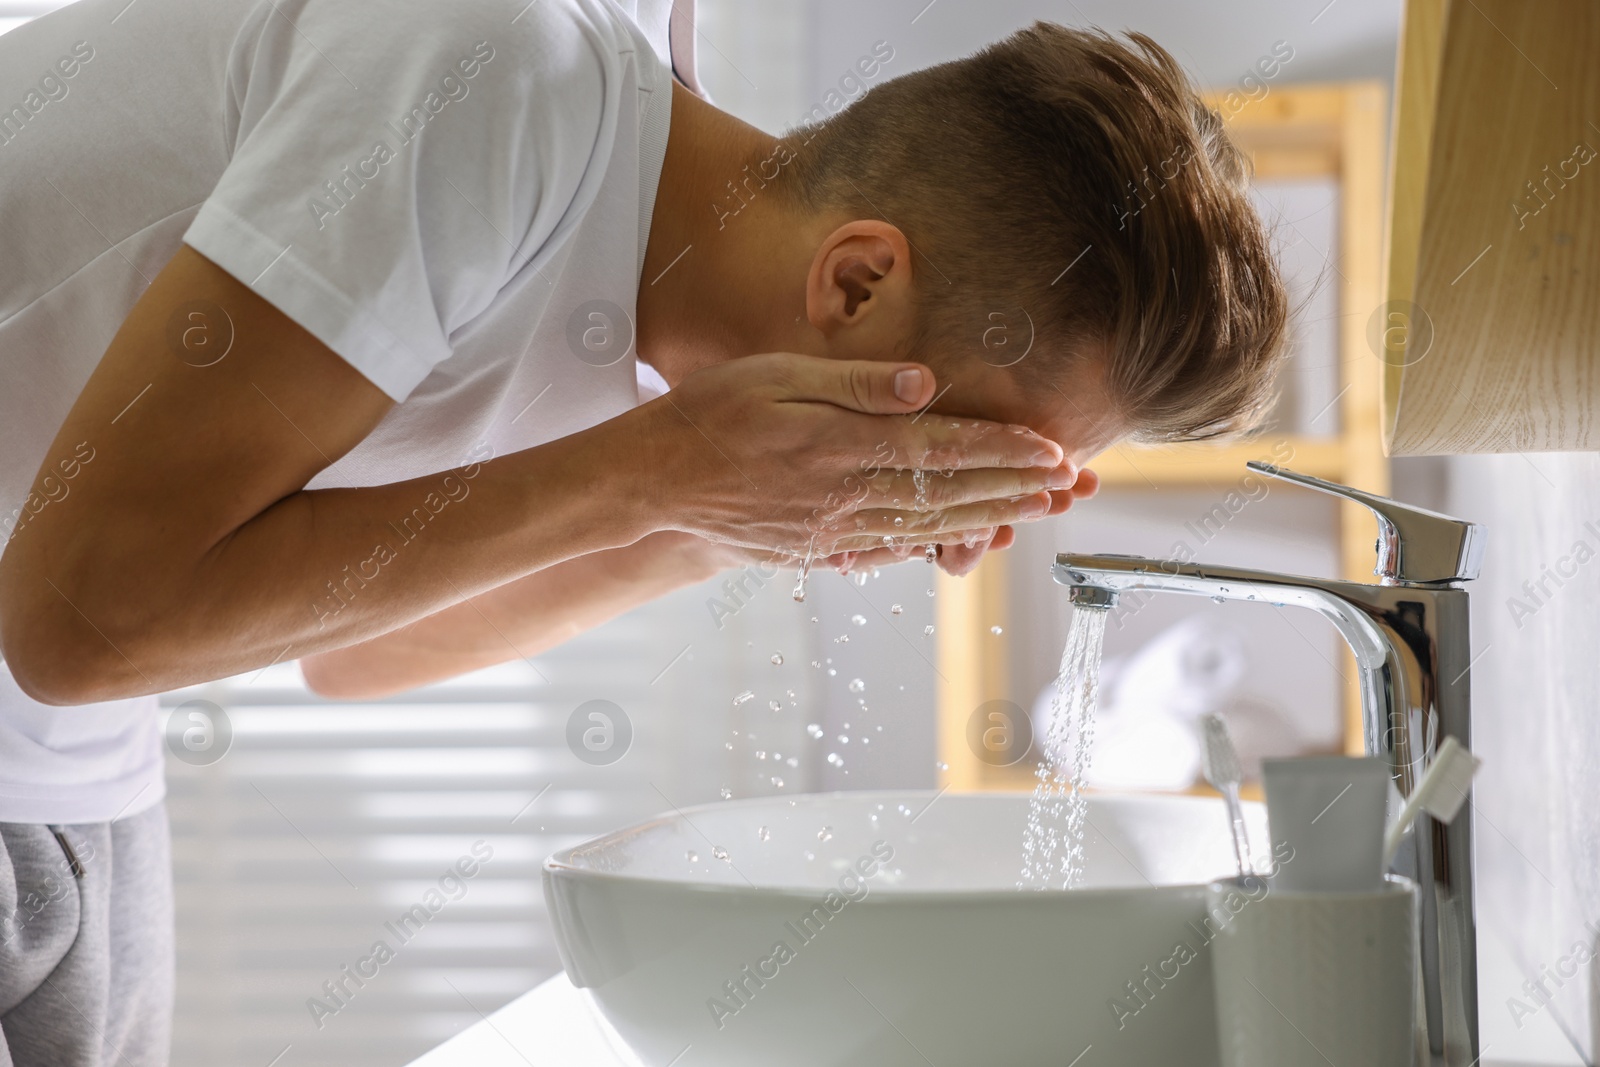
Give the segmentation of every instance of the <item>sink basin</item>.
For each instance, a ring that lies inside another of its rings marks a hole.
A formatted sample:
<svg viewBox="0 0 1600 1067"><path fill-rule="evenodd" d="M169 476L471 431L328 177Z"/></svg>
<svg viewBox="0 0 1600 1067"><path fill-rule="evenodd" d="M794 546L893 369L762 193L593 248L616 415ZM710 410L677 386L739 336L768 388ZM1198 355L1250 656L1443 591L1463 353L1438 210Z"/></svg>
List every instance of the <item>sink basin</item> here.
<svg viewBox="0 0 1600 1067"><path fill-rule="evenodd" d="M1236 873L1224 807L1218 799L1186 796L1090 796L1083 886L1067 891L1017 891L1027 794L960 794L908 791L825 794L734 801L683 810L556 853L543 866L544 888L566 972L625 1043L650 1067L711 1067L715 1065L937 1067L1107 1067L1175 1063L1207 1067L1218 1062L1204 883ZM1246 805L1253 847L1265 858L1267 838L1261 806Z"/></svg>

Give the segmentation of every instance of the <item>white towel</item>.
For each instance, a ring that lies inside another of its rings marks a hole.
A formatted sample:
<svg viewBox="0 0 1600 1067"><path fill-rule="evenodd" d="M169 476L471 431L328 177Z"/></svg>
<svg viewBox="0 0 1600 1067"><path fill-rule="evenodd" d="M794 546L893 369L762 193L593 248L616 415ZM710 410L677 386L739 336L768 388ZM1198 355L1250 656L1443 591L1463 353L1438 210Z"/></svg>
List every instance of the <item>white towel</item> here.
<svg viewBox="0 0 1600 1067"><path fill-rule="evenodd" d="M1245 643L1237 631L1218 620L1197 615L1187 618L1159 634L1126 659L1116 674L1108 703L1119 714L1162 714L1193 721L1206 714L1224 710L1237 695L1248 661Z"/></svg>

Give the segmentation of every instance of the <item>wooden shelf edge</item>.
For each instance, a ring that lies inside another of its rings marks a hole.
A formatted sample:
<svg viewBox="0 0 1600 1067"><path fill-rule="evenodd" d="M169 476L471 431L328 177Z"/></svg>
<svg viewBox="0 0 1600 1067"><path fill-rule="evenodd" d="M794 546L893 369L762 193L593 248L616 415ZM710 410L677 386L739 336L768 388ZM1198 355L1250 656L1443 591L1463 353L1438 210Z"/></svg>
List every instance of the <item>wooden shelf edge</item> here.
<svg viewBox="0 0 1600 1067"><path fill-rule="evenodd" d="M1249 440L1218 445L1202 443L1156 446L1118 445L1097 457L1087 465L1096 472L1104 486L1140 488L1237 484L1248 472L1245 464L1252 460L1262 460L1289 467L1298 472L1337 481L1346 473L1346 450L1340 438L1292 436Z"/></svg>

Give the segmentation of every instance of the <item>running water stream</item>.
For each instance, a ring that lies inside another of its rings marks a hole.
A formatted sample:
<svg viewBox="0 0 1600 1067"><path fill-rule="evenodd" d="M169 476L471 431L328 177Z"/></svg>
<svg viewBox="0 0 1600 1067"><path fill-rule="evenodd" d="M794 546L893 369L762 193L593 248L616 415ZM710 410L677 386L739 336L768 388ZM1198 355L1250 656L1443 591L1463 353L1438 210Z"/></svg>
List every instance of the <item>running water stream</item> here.
<svg viewBox="0 0 1600 1067"><path fill-rule="evenodd" d="M1087 808L1084 789L1095 722L1103 641L1108 611L1106 607L1074 604L1052 703L1052 711L1042 759L1038 767L1023 840L1024 857L1018 889L1070 889L1082 879Z"/></svg>

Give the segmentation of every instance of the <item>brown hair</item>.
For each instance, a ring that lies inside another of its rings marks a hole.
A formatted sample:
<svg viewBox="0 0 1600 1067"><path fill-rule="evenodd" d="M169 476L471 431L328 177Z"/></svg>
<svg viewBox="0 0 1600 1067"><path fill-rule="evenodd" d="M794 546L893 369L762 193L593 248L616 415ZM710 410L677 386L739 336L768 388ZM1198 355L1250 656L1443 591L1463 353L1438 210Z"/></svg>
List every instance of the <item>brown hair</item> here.
<svg viewBox="0 0 1600 1067"><path fill-rule="evenodd" d="M1264 229L1250 201L1248 161L1229 139L1217 114L1203 104L1174 59L1147 36L1131 32L1127 45L1104 33L1041 22L973 55L883 82L845 110L807 129L797 160L796 196L810 210L838 209L887 221L903 230L915 251L919 328L910 350L923 358L951 347L978 349L997 309L1024 308L1033 325L1034 355L1012 368L1026 389L1052 386L1066 363L1100 360L1116 415L1141 440L1184 440L1240 432L1256 425L1273 399L1273 380L1286 348L1287 297Z"/></svg>

